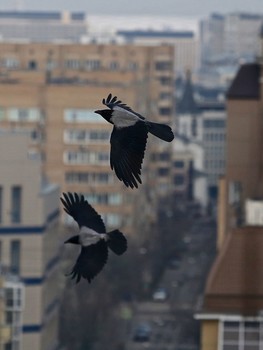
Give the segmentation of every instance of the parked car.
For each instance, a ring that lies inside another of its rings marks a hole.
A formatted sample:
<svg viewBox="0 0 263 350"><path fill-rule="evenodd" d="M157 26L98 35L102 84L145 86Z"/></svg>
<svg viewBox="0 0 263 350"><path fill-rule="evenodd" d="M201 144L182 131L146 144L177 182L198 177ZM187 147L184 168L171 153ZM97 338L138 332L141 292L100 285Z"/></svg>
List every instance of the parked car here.
<svg viewBox="0 0 263 350"><path fill-rule="evenodd" d="M161 287L159 288L154 292L152 298L153 296L153 300L158 301L165 301L167 299L168 295L168 294L165 288Z"/></svg>
<svg viewBox="0 0 263 350"><path fill-rule="evenodd" d="M138 342L148 342L150 339L151 334L152 330L150 324L146 323L140 323L135 329L133 337L133 341Z"/></svg>

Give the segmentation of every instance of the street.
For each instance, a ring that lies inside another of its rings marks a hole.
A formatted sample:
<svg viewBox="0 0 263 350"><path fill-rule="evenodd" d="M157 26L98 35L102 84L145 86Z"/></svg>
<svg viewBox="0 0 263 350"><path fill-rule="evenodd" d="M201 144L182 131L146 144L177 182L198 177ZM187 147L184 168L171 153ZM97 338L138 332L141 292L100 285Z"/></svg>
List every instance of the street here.
<svg viewBox="0 0 263 350"><path fill-rule="evenodd" d="M185 244L185 248L179 259L176 255L176 262L172 261L173 265L168 263L156 287L164 289L167 294L165 300L151 300L140 302L136 302L134 308L134 315L131 322L127 336L126 350L137 350L147 348L151 350L195 350L199 349L199 341L200 331L198 322L193 317L195 313L202 306L202 301L206 279L208 273L215 256L215 232L216 228L213 220L202 217L192 218L188 211L186 220L188 220L188 229L182 233L182 239ZM150 330L146 338L142 340L135 339L136 330L141 324L145 324L149 326ZM176 218L170 213L166 219L166 226L173 230L176 225Z"/></svg>

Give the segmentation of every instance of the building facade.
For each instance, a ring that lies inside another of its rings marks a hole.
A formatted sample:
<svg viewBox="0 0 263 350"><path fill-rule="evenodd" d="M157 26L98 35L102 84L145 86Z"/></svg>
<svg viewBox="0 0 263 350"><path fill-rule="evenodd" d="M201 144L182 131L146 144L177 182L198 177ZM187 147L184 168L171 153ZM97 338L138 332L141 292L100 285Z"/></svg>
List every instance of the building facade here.
<svg viewBox="0 0 263 350"><path fill-rule="evenodd" d="M227 99L228 118L227 123L227 145L226 174L220 181L220 187L218 207L218 248L219 252L210 272L206 285L203 305L196 317L201 321L201 349L235 349L239 350L260 349L262 336L263 322L262 312L263 304L263 286L262 281L263 263L261 251L263 247L263 203L262 198L263 192L262 123L263 104L262 92L262 53L260 59L256 62L241 66L228 92ZM261 32L261 54L263 51L263 32Z"/></svg>
<svg viewBox="0 0 263 350"><path fill-rule="evenodd" d="M203 169L207 177L207 192L208 196L211 200L215 200L217 197L219 179L225 172L225 160L226 154L225 150L226 138L226 115L224 103L200 101L196 101L195 96L194 89L189 75L186 81L184 91L177 104L177 113L176 118L177 134L187 138L190 142L197 143L204 149L204 160Z"/></svg>
<svg viewBox="0 0 263 350"><path fill-rule="evenodd" d="M58 339L58 322L59 292L59 276L58 267L60 251L60 246L58 233L59 199L59 188L46 182L41 169L41 161L30 153L27 134L12 131L0 131L0 158L2 166L0 177L0 201L1 221L0 225L1 261L4 266L8 266L13 273L19 276L25 286L24 295L24 308L22 326L22 344L18 343L16 349L37 349L41 350L55 349L59 348ZM10 294L19 292L11 287Z"/></svg>
<svg viewBox="0 0 263 350"><path fill-rule="evenodd" d="M24 285L19 279L16 275L10 273L9 269L1 266L0 289L0 318L1 322L0 331L0 350L13 349L22 349L22 330L23 320L24 298Z"/></svg>
<svg viewBox="0 0 263 350"><path fill-rule="evenodd" d="M146 192L153 207L158 195L164 195L170 191L172 185L170 166L171 145L149 136L142 172L143 185L140 192L127 189L116 177L109 166L109 156L110 150L109 139L112 127L93 111L102 107L101 100L111 93L151 120L172 125L174 114L173 90L174 72L173 65L174 51L172 46L158 46L116 45L36 44L1 44L0 57L1 66L0 93L1 128L25 129L31 132L32 140L30 148L33 156L42 158L44 171L51 180L60 185L62 191L82 192L102 215L108 227L125 227L130 233L138 222L138 218L133 222L133 210ZM154 207L151 211L154 218Z"/></svg>

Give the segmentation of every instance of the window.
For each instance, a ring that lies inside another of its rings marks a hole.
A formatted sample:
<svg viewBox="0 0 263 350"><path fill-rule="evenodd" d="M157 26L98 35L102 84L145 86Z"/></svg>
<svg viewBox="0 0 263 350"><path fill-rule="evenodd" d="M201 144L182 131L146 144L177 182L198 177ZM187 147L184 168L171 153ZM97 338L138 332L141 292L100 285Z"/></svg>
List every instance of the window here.
<svg viewBox="0 0 263 350"><path fill-rule="evenodd" d="M28 69L31 70L36 70L37 68L37 62L34 60L30 60L28 63Z"/></svg>
<svg viewBox="0 0 263 350"><path fill-rule="evenodd" d="M105 123L105 120L99 115L94 113L94 110L84 109L65 109L64 112L64 121L68 123Z"/></svg>
<svg viewBox="0 0 263 350"><path fill-rule="evenodd" d="M160 92L160 95L159 96L161 100L163 100L170 99L172 96L171 92Z"/></svg>
<svg viewBox="0 0 263 350"><path fill-rule="evenodd" d="M21 204L22 190L21 186L13 186L11 190L11 222L14 223L20 223L21 221Z"/></svg>
<svg viewBox="0 0 263 350"><path fill-rule="evenodd" d="M129 62L128 65L128 70L132 71L136 71L138 68L138 66L136 62Z"/></svg>
<svg viewBox="0 0 263 350"><path fill-rule="evenodd" d="M172 109L169 107L163 107L159 108L159 114L163 116L170 116L172 112Z"/></svg>
<svg viewBox="0 0 263 350"><path fill-rule="evenodd" d="M209 120L204 120L204 128L224 128L226 127L226 123L225 120L219 119L211 119L213 120L207 119Z"/></svg>
<svg viewBox="0 0 263 350"><path fill-rule="evenodd" d="M180 174L176 174L174 177L174 184L177 185L183 185L184 183L184 176Z"/></svg>
<svg viewBox="0 0 263 350"><path fill-rule="evenodd" d="M96 59L89 59L91 60L86 60L85 64L85 68L88 70L99 70L101 66L101 64L100 60Z"/></svg>
<svg viewBox="0 0 263 350"><path fill-rule="evenodd" d="M161 176L168 176L169 172L169 168L159 168L158 171L158 175Z"/></svg>
<svg viewBox="0 0 263 350"><path fill-rule="evenodd" d="M13 312L11 311L6 311L5 316L5 322L7 325L11 325L13 322Z"/></svg>
<svg viewBox="0 0 263 350"><path fill-rule="evenodd" d="M41 119L41 114L39 109L35 108L10 108L8 111L8 119L9 121L20 122L31 122L40 121Z"/></svg>
<svg viewBox="0 0 263 350"><path fill-rule="evenodd" d="M158 78L160 82L161 85L166 86L171 86L172 82L172 79L170 77L162 76Z"/></svg>
<svg viewBox="0 0 263 350"><path fill-rule="evenodd" d="M169 161L170 159L170 153L168 152L162 152L161 154L160 152L159 159L162 161Z"/></svg>
<svg viewBox="0 0 263 350"><path fill-rule="evenodd" d="M91 204L104 205L118 205L122 204L123 199L121 194L117 193L98 193L94 194L86 194L85 197Z"/></svg>
<svg viewBox="0 0 263 350"><path fill-rule="evenodd" d="M180 169L184 168L184 161L180 160L176 161L174 163L175 168L179 168L177 169L181 168Z"/></svg>
<svg viewBox="0 0 263 350"><path fill-rule="evenodd" d="M7 68L11 69L15 69L19 67L20 64L18 59L13 57L8 57L10 58L6 58L3 62L3 65Z"/></svg>
<svg viewBox="0 0 263 350"><path fill-rule="evenodd" d="M110 61L109 68L110 70L115 71L119 69L119 63L116 61L112 61L111 63Z"/></svg>
<svg viewBox="0 0 263 350"><path fill-rule="evenodd" d="M105 223L105 225L112 227L116 227L121 225L121 219L120 215L116 214L103 214L101 215L103 219L103 220Z"/></svg>
<svg viewBox="0 0 263 350"><path fill-rule="evenodd" d="M4 187L0 186L0 223L4 222L3 221L3 188Z"/></svg>
<svg viewBox="0 0 263 350"><path fill-rule="evenodd" d="M90 131L83 129L68 129L64 131L64 140L66 143L75 144L91 143L95 143L108 142L110 138L110 132L106 131L102 131L96 130Z"/></svg>
<svg viewBox="0 0 263 350"><path fill-rule="evenodd" d="M223 328L222 336L222 350L258 350L261 348L260 344L260 340L263 334L262 327L262 322L258 321L251 321L244 320L240 321L228 321L222 322L222 330Z"/></svg>
<svg viewBox="0 0 263 350"><path fill-rule="evenodd" d="M81 151L68 151L64 152L64 162L67 164L83 164L81 165L90 164L104 165L108 164L109 160L109 153L107 152L91 152L84 150L85 151L79 150Z"/></svg>
<svg viewBox="0 0 263 350"><path fill-rule="evenodd" d="M12 272L16 274L19 274L20 272L20 258L21 244L20 240L12 240L10 244L10 267Z"/></svg>
<svg viewBox="0 0 263 350"><path fill-rule="evenodd" d="M79 69L80 67L80 61L77 59L69 59L65 61L65 64L66 68L71 69Z"/></svg>
<svg viewBox="0 0 263 350"><path fill-rule="evenodd" d="M160 62L156 62L155 65L155 69L159 71L161 71L170 70L172 67L172 62L170 61L158 61Z"/></svg>
<svg viewBox="0 0 263 350"><path fill-rule="evenodd" d="M5 301L6 305L8 308L13 307L14 303L13 289L11 288L6 288L5 291Z"/></svg>
<svg viewBox="0 0 263 350"><path fill-rule="evenodd" d="M105 173L82 172L81 172L67 172L65 176L65 181L69 183L82 183L101 184L106 184L113 183L113 174Z"/></svg>

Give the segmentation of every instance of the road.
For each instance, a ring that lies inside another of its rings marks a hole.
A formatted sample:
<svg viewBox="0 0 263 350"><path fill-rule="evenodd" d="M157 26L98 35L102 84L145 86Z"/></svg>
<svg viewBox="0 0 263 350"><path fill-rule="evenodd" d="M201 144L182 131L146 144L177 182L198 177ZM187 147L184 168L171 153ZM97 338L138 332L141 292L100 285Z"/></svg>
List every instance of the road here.
<svg viewBox="0 0 263 350"><path fill-rule="evenodd" d="M162 302L152 300L136 303L134 307L134 314L126 339L125 350L137 350L147 348L151 350L195 350L199 349L199 337L200 331L198 322L194 319L193 315L200 307L202 302L204 287L208 272L215 256L215 224L212 220L192 217L192 223L187 230L183 233L182 237L186 247L176 267L166 267L156 287L164 287L167 292L168 296L166 300ZM141 342L135 342L133 338L136 326L142 322L150 325L152 330L149 341ZM172 214L170 214L166 222L167 226L172 229L176 226ZM190 220L188 212L187 220Z"/></svg>

